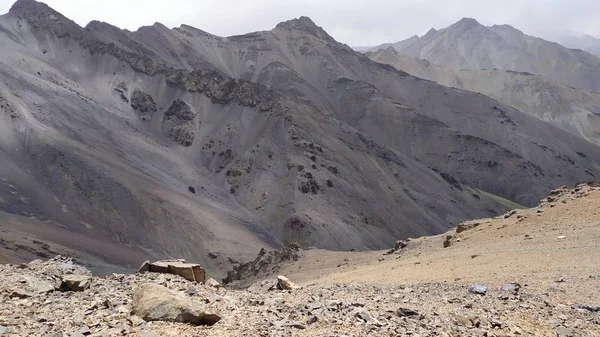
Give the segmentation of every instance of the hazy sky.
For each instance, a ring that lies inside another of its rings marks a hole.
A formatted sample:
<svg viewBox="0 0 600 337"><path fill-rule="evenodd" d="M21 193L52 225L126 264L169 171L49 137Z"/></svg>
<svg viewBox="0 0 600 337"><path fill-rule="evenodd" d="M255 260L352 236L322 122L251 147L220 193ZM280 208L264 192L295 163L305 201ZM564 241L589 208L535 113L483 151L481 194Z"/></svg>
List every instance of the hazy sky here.
<svg viewBox="0 0 600 337"><path fill-rule="evenodd" d="M472 17L486 25L507 23L531 35L546 37L558 30L573 30L587 33L594 36L600 35L600 0L386 0L221 0L217 1L193 0L45 0L47 4L83 26L93 19L107 22L122 28L134 30L141 26L159 22L171 27L185 23L217 35L226 36L273 28L279 22L303 15L310 17L339 41L351 45L373 45L401 40L415 34L423 34L432 27L439 29L449 25L463 17ZM15 0L0 0L0 12L6 13Z"/></svg>

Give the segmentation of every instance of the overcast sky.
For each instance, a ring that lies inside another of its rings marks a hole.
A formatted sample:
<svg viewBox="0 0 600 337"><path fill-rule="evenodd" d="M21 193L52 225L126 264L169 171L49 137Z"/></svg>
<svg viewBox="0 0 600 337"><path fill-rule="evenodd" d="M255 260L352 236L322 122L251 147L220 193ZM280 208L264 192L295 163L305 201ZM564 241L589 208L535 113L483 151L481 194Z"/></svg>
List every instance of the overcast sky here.
<svg viewBox="0 0 600 337"><path fill-rule="evenodd" d="M362 45L373 45L401 40L415 34L421 35L431 28L443 28L464 17L473 17L483 24L509 24L531 35L547 37L557 30L574 30L596 36L600 35L600 0L374 0L222 0L216 1L196 0L45 0L47 4L81 25L95 19L134 31L141 26L159 22L171 27L185 23L220 36L227 36L272 28L279 22L303 15L310 17L339 41L353 46ZM0 0L0 12L6 13L15 0Z"/></svg>

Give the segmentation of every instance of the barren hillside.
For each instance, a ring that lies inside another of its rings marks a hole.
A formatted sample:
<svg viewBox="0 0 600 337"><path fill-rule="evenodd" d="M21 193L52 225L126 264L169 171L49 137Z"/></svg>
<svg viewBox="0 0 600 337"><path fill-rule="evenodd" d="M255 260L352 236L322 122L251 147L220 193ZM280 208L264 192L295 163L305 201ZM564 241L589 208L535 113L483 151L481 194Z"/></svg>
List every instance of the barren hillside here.
<svg viewBox="0 0 600 337"><path fill-rule="evenodd" d="M371 59L377 62L388 64L412 75L448 86L481 93L520 110L529 115L547 122L573 134L580 136L596 144L600 144L600 94L583 91L554 82L542 76L529 73L506 70L456 70L413 57L391 48L367 54Z"/></svg>
<svg viewBox="0 0 600 337"><path fill-rule="evenodd" d="M114 268L103 263L135 269L140 258L184 258L202 263L209 270L222 274L238 261L248 259L263 247L276 248L291 242L333 250L378 249L392 245L396 239L441 233L464 220L499 215L514 207L534 206L550 189L600 177L600 148L588 142L483 95L437 85L373 61L338 42L306 16L280 23L272 30L222 38L186 25L171 30L159 23L131 32L95 20L83 28L44 4L31 0L19 0L0 20L0 174L0 206L3 235L2 255L5 261L19 261L66 250L100 270Z"/></svg>

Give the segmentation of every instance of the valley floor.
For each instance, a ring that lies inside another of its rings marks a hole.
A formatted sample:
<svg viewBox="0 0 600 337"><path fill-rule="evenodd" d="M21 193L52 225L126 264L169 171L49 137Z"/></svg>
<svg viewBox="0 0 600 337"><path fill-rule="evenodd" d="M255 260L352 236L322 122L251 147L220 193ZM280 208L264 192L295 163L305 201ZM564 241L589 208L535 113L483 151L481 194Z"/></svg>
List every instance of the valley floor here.
<svg viewBox="0 0 600 337"><path fill-rule="evenodd" d="M514 211L498 218L470 221L443 235L409 240L403 248L388 252L331 252L316 249L301 251L298 261L282 265L278 272L303 287L292 291L268 290L276 281L277 274L255 280L248 289L215 288L190 283L176 276L152 273L139 275L111 275L105 278L94 278L90 288L82 292L62 292L36 293L32 284L51 280L59 270L57 261L44 262L36 261L26 265L6 265L0 267L0 331L9 336L235 336L545 336L600 336L600 195L600 188L581 185L573 190L557 190L537 208ZM132 314L132 293L137 286L146 282L159 283L204 305L207 309L220 315L221 320L212 327L195 327L182 323L145 322ZM467 290L473 283L488 287L484 295L472 293ZM14 290L27 291L20 297Z"/></svg>

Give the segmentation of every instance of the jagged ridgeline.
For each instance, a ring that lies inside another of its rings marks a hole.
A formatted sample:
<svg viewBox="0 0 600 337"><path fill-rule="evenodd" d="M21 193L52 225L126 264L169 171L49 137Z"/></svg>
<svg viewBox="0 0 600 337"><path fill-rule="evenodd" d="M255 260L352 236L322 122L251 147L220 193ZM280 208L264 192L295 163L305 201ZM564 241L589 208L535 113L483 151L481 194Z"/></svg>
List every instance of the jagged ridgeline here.
<svg viewBox="0 0 600 337"><path fill-rule="evenodd" d="M275 248L291 242L335 250L387 248L402 238L441 233L465 219L494 216L516 207L535 205L552 188L598 177L599 147L484 95L445 87L373 61L332 38L306 16L279 24L272 30L222 38L186 25L171 29L157 23L131 32L95 20L83 28L46 5L32 0L19 0L0 20L0 173L0 209L10 247L26 247L4 252L5 259L20 260L48 253L44 247L20 239L17 230L44 241L51 251L66 250L91 263L138 267L139 261L169 257L185 258L223 275L235 262L251 260L262 247Z"/></svg>

